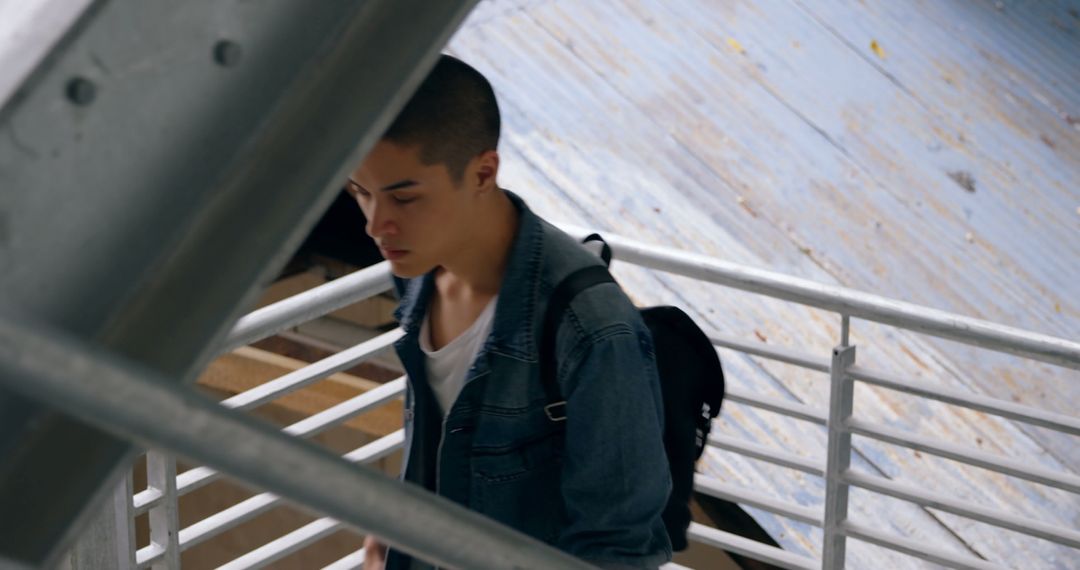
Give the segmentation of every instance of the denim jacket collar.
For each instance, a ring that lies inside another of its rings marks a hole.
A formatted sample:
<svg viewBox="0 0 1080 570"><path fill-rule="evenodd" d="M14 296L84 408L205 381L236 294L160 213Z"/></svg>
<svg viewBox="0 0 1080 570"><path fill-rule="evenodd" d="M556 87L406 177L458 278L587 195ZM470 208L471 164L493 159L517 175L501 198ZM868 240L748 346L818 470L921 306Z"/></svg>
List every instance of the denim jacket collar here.
<svg viewBox="0 0 1080 570"><path fill-rule="evenodd" d="M492 332L481 352L486 353L491 352L529 362L537 361L538 355L535 334L536 311L539 297L544 235L542 222L515 193L503 190L519 212L519 223L500 288ZM417 335L434 291L434 270L423 276L410 280L407 284L395 315L407 336Z"/></svg>

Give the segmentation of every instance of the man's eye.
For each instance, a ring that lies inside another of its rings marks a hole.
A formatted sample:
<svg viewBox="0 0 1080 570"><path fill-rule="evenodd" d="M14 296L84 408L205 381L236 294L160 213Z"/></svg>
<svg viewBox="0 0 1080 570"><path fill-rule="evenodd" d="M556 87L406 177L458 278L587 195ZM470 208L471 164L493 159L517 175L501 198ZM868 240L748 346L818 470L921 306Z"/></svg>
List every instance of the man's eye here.
<svg viewBox="0 0 1080 570"><path fill-rule="evenodd" d="M399 204L407 204L413 202L418 198L414 197L406 197L396 195L392 196L394 201Z"/></svg>
<svg viewBox="0 0 1080 570"><path fill-rule="evenodd" d="M366 198L370 196L368 192L355 183L350 183L346 185L347 192L355 197L362 197Z"/></svg>

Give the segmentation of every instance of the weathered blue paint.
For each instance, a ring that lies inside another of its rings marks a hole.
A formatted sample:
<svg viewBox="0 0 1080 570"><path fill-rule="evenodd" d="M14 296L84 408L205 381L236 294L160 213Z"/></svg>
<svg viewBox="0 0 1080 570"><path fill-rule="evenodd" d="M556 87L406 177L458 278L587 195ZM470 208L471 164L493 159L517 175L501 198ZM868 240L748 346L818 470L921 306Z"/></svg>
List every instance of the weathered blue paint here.
<svg viewBox="0 0 1080 570"><path fill-rule="evenodd" d="M493 78L505 117L502 184L516 190L546 216L826 282L843 285L1071 339L1080 338L1080 1L695 0L495 1L483 2L449 48ZM858 321L851 325L860 363L1070 414L1080 408L1080 374ZM840 319L834 315L632 268L618 268L617 275L639 302L681 304L712 329L826 353L839 339ZM855 415L1049 467L1080 472L1080 447L1074 439L952 407L858 386ZM1080 525L1080 497L856 437L854 468L925 485L981 504L1075 528ZM854 490L850 513L855 519L926 542L1019 568L1070 568L1080 552ZM826 408L829 387L825 375L722 352L733 385ZM710 474L807 505L821 505L825 488L819 479L725 453L711 453L701 467ZM720 430L811 457L824 458L824 430L734 404L726 407ZM820 556L820 529L753 511L785 548ZM849 568L918 568L926 565L852 540Z"/></svg>

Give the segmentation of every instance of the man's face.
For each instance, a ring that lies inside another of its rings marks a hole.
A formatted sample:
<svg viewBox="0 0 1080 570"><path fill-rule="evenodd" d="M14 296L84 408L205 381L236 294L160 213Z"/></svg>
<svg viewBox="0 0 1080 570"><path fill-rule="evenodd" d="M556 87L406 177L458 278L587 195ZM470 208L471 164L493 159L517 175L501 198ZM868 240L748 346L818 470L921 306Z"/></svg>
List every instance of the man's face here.
<svg viewBox="0 0 1080 570"><path fill-rule="evenodd" d="M367 220L366 231L377 243L383 256L390 262L392 271L397 276L407 278L420 276L445 263L447 256L466 246L471 193L454 182L446 166L441 164L425 165L419 160L419 147L407 147L381 140L351 175L346 187L360 206Z"/></svg>

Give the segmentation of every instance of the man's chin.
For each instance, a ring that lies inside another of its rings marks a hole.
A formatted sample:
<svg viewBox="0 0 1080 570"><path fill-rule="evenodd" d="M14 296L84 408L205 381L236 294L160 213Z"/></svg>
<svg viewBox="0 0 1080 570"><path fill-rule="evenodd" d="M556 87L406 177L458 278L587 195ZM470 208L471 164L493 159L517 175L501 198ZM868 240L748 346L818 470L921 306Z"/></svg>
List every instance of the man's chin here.
<svg viewBox="0 0 1080 570"><path fill-rule="evenodd" d="M412 264L405 264L394 261L390 261L390 269L392 274L396 277L404 279L412 279L427 274L431 268L425 268Z"/></svg>

